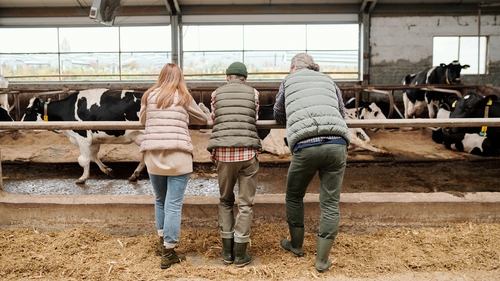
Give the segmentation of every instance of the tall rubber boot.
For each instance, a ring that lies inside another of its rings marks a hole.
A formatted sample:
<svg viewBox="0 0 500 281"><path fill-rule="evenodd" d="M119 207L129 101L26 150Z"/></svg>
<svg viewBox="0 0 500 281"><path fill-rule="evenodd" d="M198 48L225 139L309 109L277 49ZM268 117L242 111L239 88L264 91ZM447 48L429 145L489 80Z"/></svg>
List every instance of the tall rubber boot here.
<svg viewBox="0 0 500 281"><path fill-rule="evenodd" d="M235 241L234 246L235 255L234 264L238 267L242 267L252 262L253 258L251 254L247 253L246 252L247 244L249 243L236 243Z"/></svg>
<svg viewBox="0 0 500 281"><path fill-rule="evenodd" d="M332 262L329 258L329 254L334 242L334 239L326 239L318 236L317 239L317 245L316 264L316 268L318 272L322 273L326 271L331 266Z"/></svg>
<svg viewBox="0 0 500 281"><path fill-rule="evenodd" d="M235 258L233 254L234 243L234 239L230 238L222 238L222 242L223 248L221 253L221 257L223 260L225 265L226 264L231 264L233 263Z"/></svg>
<svg viewBox="0 0 500 281"><path fill-rule="evenodd" d="M291 240L286 239L282 239L281 242L281 246L285 249L293 253L299 257L302 257L304 254L302 249L304 237L305 229L303 228L289 227L290 234L291 238Z"/></svg>

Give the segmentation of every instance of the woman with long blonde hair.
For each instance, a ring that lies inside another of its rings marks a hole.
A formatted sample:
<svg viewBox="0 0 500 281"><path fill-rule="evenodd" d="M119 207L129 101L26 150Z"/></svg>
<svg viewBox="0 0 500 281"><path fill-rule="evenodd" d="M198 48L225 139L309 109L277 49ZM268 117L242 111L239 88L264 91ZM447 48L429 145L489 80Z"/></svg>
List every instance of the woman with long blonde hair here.
<svg viewBox="0 0 500 281"><path fill-rule="evenodd" d="M144 135L140 147L140 152L144 153L144 158L155 196L155 221L159 239L157 252L161 257L161 269L167 269L172 265L186 259L185 255L175 252L174 248L178 242L178 237L180 230L182 206L186 187L190 176L193 170L193 154L194 150L189 132L188 125L205 125L208 120L206 115L195 102L188 89L182 71L176 64L167 63L161 71L157 83L145 92L141 101L140 120L145 126Z"/></svg>

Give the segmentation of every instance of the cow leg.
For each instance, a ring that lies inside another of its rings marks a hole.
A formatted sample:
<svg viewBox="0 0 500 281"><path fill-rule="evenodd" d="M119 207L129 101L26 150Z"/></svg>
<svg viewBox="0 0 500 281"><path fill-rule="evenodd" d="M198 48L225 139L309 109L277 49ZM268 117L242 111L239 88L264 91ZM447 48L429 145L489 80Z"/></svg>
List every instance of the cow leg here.
<svg viewBox="0 0 500 281"><path fill-rule="evenodd" d="M370 151L382 154L390 154L389 152L383 149L380 149L368 144L368 142L358 137L358 132L356 129L352 128L348 130L350 131L350 137L351 139L349 147L349 151Z"/></svg>
<svg viewBox="0 0 500 281"><path fill-rule="evenodd" d="M144 153L141 153L141 159L139 164L133 173L128 179L130 181L137 181L138 178L141 172L145 167L144 157Z"/></svg>
<svg viewBox="0 0 500 281"><path fill-rule="evenodd" d="M432 101L428 101L428 106L427 104L429 114L429 118L435 118L436 116L436 112L435 108L439 108L439 101L431 100Z"/></svg>
<svg viewBox="0 0 500 281"><path fill-rule="evenodd" d="M410 100L409 99L406 92L403 92L403 96L404 112L404 118L406 119L410 118L409 117L408 113Z"/></svg>
<svg viewBox="0 0 500 281"><path fill-rule="evenodd" d="M370 138L362 128L353 128L355 129L351 129L356 135L356 136L360 138L367 143L370 142L371 139Z"/></svg>
<svg viewBox="0 0 500 281"><path fill-rule="evenodd" d="M90 166L90 155L89 151L83 151L81 148L81 153L79 157L78 156L78 161L79 165L83 168L83 172L82 176L78 179L76 183L79 184L84 184L87 179L89 178Z"/></svg>
<svg viewBox="0 0 500 281"><path fill-rule="evenodd" d="M90 162L93 161L99 166L100 170L104 172L108 176L112 174L112 170L103 164L98 157L98 152L100 148L100 144L93 144L89 145L88 144L84 145L80 145L80 150L81 154L78 158L78 163L84 170L83 174L77 181L78 184L83 184L89 178L90 170Z"/></svg>
<svg viewBox="0 0 500 281"><path fill-rule="evenodd" d="M104 164L102 162L98 156L98 153L100 148L100 144L92 144L91 146L90 144L91 160L97 164L102 172L107 175L110 176L112 175L112 169L108 167Z"/></svg>

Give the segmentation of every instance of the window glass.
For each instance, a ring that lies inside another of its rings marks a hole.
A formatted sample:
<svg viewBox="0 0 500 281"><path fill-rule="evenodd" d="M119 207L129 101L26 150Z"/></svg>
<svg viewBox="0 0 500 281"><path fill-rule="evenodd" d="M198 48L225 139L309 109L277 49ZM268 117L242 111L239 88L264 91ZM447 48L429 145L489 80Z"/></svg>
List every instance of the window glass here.
<svg viewBox="0 0 500 281"><path fill-rule="evenodd" d="M115 80L120 78L111 76L119 74L119 58L118 53L67 53L65 54L61 54L61 74L67 76L62 78L62 80Z"/></svg>
<svg viewBox="0 0 500 281"><path fill-rule="evenodd" d="M120 27L120 50L123 52L144 52L167 51L171 51L171 31L170 26L155 26L151 27Z"/></svg>
<svg viewBox="0 0 500 281"><path fill-rule="evenodd" d="M60 36L59 40L61 52L119 52L119 27L90 27L88 28L60 28L59 32Z"/></svg>
<svg viewBox="0 0 500 281"><path fill-rule="evenodd" d="M226 68L233 62L238 61L243 61L243 52L230 51L226 52L222 51L220 52L212 51L210 52L184 52L184 56L183 69L184 74L188 76L197 76L196 74L200 74L198 76L202 76L206 78L220 78L224 76Z"/></svg>
<svg viewBox="0 0 500 281"><path fill-rule="evenodd" d="M486 37L480 37L479 48L478 45L478 37L460 37L460 48L459 61L463 64L469 64L471 68L463 69L461 73L466 74L478 74L478 68L480 74L486 74L486 51L487 43ZM479 66L478 63L478 49L480 50L479 54Z"/></svg>
<svg viewBox="0 0 500 281"><path fill-rule="evenodd" d="M70 80L88 80L155 79L165 64L172 61L171 26L98 27L22 28L0 28L0 53L1 73L14 81L22 79L45 80L49 79ZM254 78L284 78L289 72L291 57L300 52L306 52L312 55L322 71L336 78L359 79L359 24L287 24L272 25L183 25L182 30L182 68L187 77L222 78L228 65L235 61L243 61Z"/></svg>
<svg viewBox="0 0 500 281"><path fill-rule="evenodd" d="M301 51L247 51L249 52L245 52L244 58L249 72L265 73L259 77L266 78L282 78L283 74L277 77L269 72L289 72L291 59L293 56Z"/></svg>
<svg viewBox="0 0 500 281"><path fill-rule="evenodd" d="M246 25L244 28L244 50L306 50L306 25Z"/></svg>
<svg viewBox="0 0 500 281"><path fill-rule="evenodd" d="M478 47L478 36L447 36L445 37L434 37L433 42L433 66L439 65L442 63L448 64L455 60L459 60L462 65L467 64L471 67L467 69L462 69L461 74L486 74L486 62L487 40L484 36L480 37L480 46ZM479 61L479 69L478 67L478 48L480 54Z"/></svg>
<svg viewBox="0 0 500 281"><path fill-rule="evenodd" d="M240 25L236 26L201 26L187 25L183 27L183 45L184 51L214 51L237 50L243 50L243 26Z"/></svg>
<svg viewBox="0 0 500 281"><path fill-rule="evenodd" d="M1 40L0 47L0 53L33 53L54 52L58 52L57 29L55 28L0 28L0 36Z"/></svg>
<svg viewBox="0 0 500 281"><path fill-rule="evenodd" d="M218 74L218 78L224 75L224 71L231 62L238 61L245 63L253 78L284 78L289 72L291 57L300 52L306 52L312 55L315 60L320 66L321 71L330 72L331 76L336 78L359 79L359 24L327 24L317 25L291 24L289 25L249 25L227 26L184 26L183 57L183 68L185 74L193 75L197 73L206 77Z"/></svg>
<svg viewBox="0 0 500 281"><path fill-rule="evenodd" d="M359 45L359 26L356 24L338 24L334 25L307 25L307 50L357 50Z"/></svg>
<svg viewBox="0 0 500 281"><path fill-rule="evenodd" d="M9 80L13 81L17 80L22 81L54 80L55 81L59 80L59 63L57 54L2 54L0 57L2 72L1 72L3 76L17 76L20 78L13 79L9 78ZM44 76L42 77L36 77L38 76Z"/></svg>
<svg viewBox="0 0 500 281"><path fill-rule="evenodd" d="M441 65L439 64L443 63L448 64L455 60L457 60L459 56L459 37L434 37L433 48L433 66Z"/></svg>
<svg viewBox="0 0 500 281"><path fill-rule="evenodd" d="M149 52L145 53L141 52L135 52L131 53L125 52L127 53L121 53L121 74L123 79L158 79L150 74L159 74L164 65L172 61L171 52Z"/></svg>

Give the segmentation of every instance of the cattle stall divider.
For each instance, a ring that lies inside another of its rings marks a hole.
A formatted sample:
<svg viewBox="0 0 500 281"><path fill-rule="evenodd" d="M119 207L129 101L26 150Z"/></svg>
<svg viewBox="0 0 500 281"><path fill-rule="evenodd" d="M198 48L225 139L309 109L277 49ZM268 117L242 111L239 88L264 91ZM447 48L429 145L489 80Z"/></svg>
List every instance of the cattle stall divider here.
<svg viewBox="0 0 500 281"><path fill-rule="evenodd" d="M155 84L151 82L88 82L84 83L76 82L56 82L52 83L48 82L40 83L11 82L8 88L0 88L0 94L13 94L15 112L20 120L21 112L19 94L26 94L33 93L34 96L70 94L77 91L92 89L103 88L114 90L126 90L145 91ZM478 89L481 87L491 87L491 85L457 84L456 85L440 84L404 85L398 84L376 85L358 85L359 81L336 81L340 89L344 93L352 92L356 93L356 101L359 101L359 91L379 93L392 96L394 104L397 101L394 91L402 91L406 89L436 89L433 91L440 91L450 93L455 93L460 96L470 89ZM197 103L202 102L210 97L204 97L209 95L219 86L224 82L220 81L201 82L195 81L187 81L188 87ZM275 95L278 91L281 80L271 81L248 81L247 83L261 92L261 97L266 102L270 103L275 100ZM270 97L265 96L267 92L272 93ZM397 105L393 104L391 107L397 110ZM451 92L446 90L456 90Z"/></svg>
<svg viewBox="0 0 500 281"><path fill-rule="evenodd" d="M500 127L500 118L461 118L431 119L420 118L416 119L388 119L384 120L376 119L368 119L358 120L350 119L345 121L348 127L353 128L383 128L406 127L479 127L483 126ZM116 122L104 121L61 121L39 122L27 122L16 121L12 122L0 122L0 130L5 131L34 130L144 130L144 126L138 121L120 121ZM257 129L281 129L286 128L286 124L279 124L272 120L260 120L256 122ZM205 129L212 129L214 123L210 122L206 125L202 125L190 126L189 128L194 130ZM0 191L3 190L3 178L1 166L1 144L0 146Z"/></svg>

